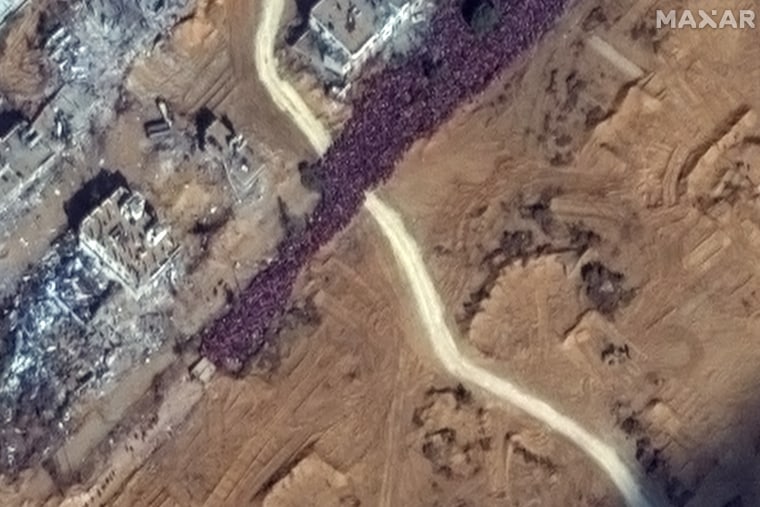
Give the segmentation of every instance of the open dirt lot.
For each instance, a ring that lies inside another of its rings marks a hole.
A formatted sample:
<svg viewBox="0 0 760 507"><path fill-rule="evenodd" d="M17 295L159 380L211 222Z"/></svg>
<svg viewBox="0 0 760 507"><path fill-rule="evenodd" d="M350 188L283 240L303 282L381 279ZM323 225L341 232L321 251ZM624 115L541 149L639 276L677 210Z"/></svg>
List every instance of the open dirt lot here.
<svg viewBox="0 0 760 507"><path fill-rule="evenodd" d="M505 410L436 371L417 341L408 339L421 331L398 280L387 250L368 217L362 215L345 235L319 256L303 279L303 297L283 329L281 350L269 357L280 357L268 374L249 375L240 379L217 377L186 425L137 472L111 504L117 506L191 505L337 506L379 505L440 506L521 505L619 505L615 491L578 451L519 414Z"/></svg>
<svg viewBox="0 0 760 507"><path fill-rule="evenodd" d="M417 143L384 194L403 214L426 251L429 264L460 331L484 363L509 375L616 443L678 505L723 505L730 501L757 504L757 427L748 422L757 417L758 351L755 342L759 306L757 273L758 239L758 148L757 31L656 31L651 1L625 6L608 1L595 9L591 2L571 15L574 28L557 30L523 66L489 90L483 99L464 109L431 139ZM549 41L563 38L561 47Z"/></svg>
<svg viewBox="0 0 760 507"><path fill-rule="evenodd" d="M760 244L758 201L760 31L658 31L653 27L656 2L580 2L541 46L429 139L417 142L381 195L399 209L420 244L454 323L472 356L550 401L612 444L676 505L703 506L758 504L758 385L756 336L760 303L757 263ZM579 451L525 417L442 374L420 339L416 313L388 250L364 213L331 245L322 251L305 274L278 341L243 378L215 377L190 417L113 496L110 505L188 506L356 506L621 505L615 490ZM151 86L135 69L136 86ZM196 26L188 36L216 31Z"/></svg>

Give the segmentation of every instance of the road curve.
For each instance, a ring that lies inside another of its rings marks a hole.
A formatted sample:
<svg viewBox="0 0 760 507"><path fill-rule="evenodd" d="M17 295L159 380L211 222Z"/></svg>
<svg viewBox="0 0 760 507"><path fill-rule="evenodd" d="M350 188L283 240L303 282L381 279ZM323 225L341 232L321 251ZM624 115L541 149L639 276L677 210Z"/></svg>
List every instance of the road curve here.
<svg viewBox="0 0 760 507"><path fill-rule="evenodd" d="M385 204L373 193L367 193L365 206L390 244L393 253L408 282L431 345L439 361L450 374L469 384L476 385L504 401L522 410L573 442L595 461L608 475L630 507L655 507L637 484L636 475L629 469L612 448L594 436L573 420L557 411L544 401L526 393L513 384L478 366L460 352L453 335L445 322L443 305L425 265L418 247L406 229L398 213ZM317 153L323 155L331 143L330 134L293 87L278 75L274 52L274 42L284 8L284 0L264 0L261 20L255 38L254 54L258 77L267 89L277 107L290 117L307 138Z"/></svg>
<svg viewBox="0 0 760 507"><path fill-rule="evenodd" d="M439 361L450 374L470 384L476 385L541 421L558 433L572 441L597 462L617 487L627 504L632 507L649 507L653 505L638 486L637 478L620 458L615 450L594 436L570 418L560 413L545 402L523 391L512 383L497 376L474 363L460 352L444 318L444 307L425 265L419 249L397 212L384 203L373 193L368 193L365 206L388 241L399 265L408 282L432 347Z"/></svg>
<svg viewBox="0 0 760 507"><path fill-rule="evenodd" d="M276 35L278 31L285 5L284 0L264 0L262 8L261 17L254 40L254 56L258 77L262 84L266 87L276 106L290 117L307 138L311 145L320 156L325 153L331 142L330 134L293 87L279 76L274 52Z"/></svg>

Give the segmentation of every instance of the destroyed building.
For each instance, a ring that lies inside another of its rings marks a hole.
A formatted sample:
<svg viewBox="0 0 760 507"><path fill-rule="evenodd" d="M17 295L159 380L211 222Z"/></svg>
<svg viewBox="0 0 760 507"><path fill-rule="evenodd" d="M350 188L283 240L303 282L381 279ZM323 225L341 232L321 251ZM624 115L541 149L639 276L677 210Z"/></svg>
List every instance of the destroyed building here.
<svg viewBox="0 0 760 507"><path fill-rule="evenodd" d="M366 62L380 51L403 23L411 18L414 11L419 8L420 0L320 0L312 9L309 20L309 29L296 44L296 51L310 60L317 69L339 81L344 81L349 77L357 73Z"/></svg>
<svg viewBox="0 0 760 507"><path fill-rule="evenodd" d="M13 472L24 466L34 456L45 456L66 417L67 400L88 382L102 374L107 368L112 347L109 342L117 338L110 333L95 333L87 326L111 293L111 283L100 275L100 270L94 261L81 253L77 240L72 234L66 234L23 278L14 296L0 312L0 341L3 345L0 383L0 472Z"/></svg>
<svg viewBox="0 0 760 507"><path fill-rule="evenodd" d="M120 187L83 219L79 231L79 237L84 250L97 258L106 269L112 279L124 287L134 299L138 299L153 287L161 275L169 267L179 248L167 225L161 224L154 210L140 193Z"/></svg>
<svg viewBox="0 0 760 507"><path fill-rule="evenodd" d="M155 351L165 339L164 328L152 326L145 331L146 315L158 312L164 299L157 295L145 309L135 298L145 295L175 258L178 248L167 227L160 224L154 211L140 194L120 185L84 217L77 231L72 229L53 243L48 253L23 276L12 297L2 301L0 308L0 473L13 473L50 455L66 430L72 403L81 395L123 373L126 368Z"/></svg>
<svg viewBox="0 0 760 507"><path fill-rule="evenodd" d="M233 190L238 198L246 196L255 188L265 164L265 158L263 154L254 151L242 134L237 134L228 119L217 117L207 110L201 113L205 117L204 126L199 133L199 147L212 161L221 165Z"/></svg>
<svg viewBox="0 0 760 507"><path fill-rule="evenodd" d="M193 2L189 0L89 0L62 4L58 11L45 15L40 22L38 43L56 69L57 90L48 100L43 116L51 129L54 124L49 118L59 117L59 125L68 126L68 133L81 145L87 144L86 130L91 127L107 127L115 114L113 106L122 91L124 74L130 62L141 52L146 50L178 21Z"/></svg>
<svg viewBox="0 0 760 507"><path fill-rule="evenodd" d="M22 7L26 4L27 0L0 0L0 25L2 25L5 21L7 19L16 12Z"/></svg>
<svg viewBox="0 0 760 507"><path fill-rule="evenodd" d="M47 183L60 176L66 166L75 165L90 156L95 134L109 129L117 112L114 107L122 95L126 69L137 55L147 50L169 30L193 4L193 0L89 0L72 2L56 2L40 13L36 28L34 45L40 48L51 65L44 67L54 70L46 78L52 92L42 102L37 111L26 111L27 116L19 118L4 113L4 106L0 98L0 198L0 211L10 218L1 227L13 228L17 217L42 200ZM16 1L0 0L0 15L16 6Z"/></svg>
<svg viewBox="0 0 760 507"><path fill-rule="evenodd" d="M18 202L23 193L29 188L54 164L57 153L50 144L21 113L13 109L2 109L2 102L0 99L0 210L4 210Z"/></svg>

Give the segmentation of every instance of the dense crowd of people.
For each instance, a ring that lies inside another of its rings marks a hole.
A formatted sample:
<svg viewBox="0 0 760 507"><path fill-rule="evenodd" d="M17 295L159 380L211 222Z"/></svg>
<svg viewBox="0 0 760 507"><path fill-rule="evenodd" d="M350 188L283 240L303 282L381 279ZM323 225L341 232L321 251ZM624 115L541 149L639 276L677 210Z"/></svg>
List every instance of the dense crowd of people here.
<svg viewBox="0 0 760 507"><path fill-rule="evenodd" d="M463 19L459 0L447 0L441 4L430 24L428 35L418 51L402 64L387 69L370 78L363 94L354 105L354 114L323 158L317 162L313 172L319 175L323 193L302 234L289 236L280 244L276 258L256 275L227 313L209 325L203 332L201 352L218 365L231 370L239 369L263 344L266 331L286 309L296 277L314 253L349 223L363 203L365 193L391 176L395 164L416 139L429 134L447 118L457 106L481 92L494 76L539 38L562 12L567 0L526 0L497 4L498 21L487 33L476 35Z"/></svg>

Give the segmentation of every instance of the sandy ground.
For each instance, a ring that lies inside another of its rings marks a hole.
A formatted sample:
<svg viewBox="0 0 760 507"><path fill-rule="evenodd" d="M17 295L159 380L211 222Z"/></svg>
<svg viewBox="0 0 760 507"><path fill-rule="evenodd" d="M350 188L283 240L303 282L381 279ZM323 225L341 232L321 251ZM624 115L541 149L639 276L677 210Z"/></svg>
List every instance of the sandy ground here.
<svg viewBox="0 0 760 507"><path fill-rule="evenodd" d="M310 295L316 319L293 319L282 333L281 359L270 373L236 379L216 377L203 400L174 440L160 449L128 483L112 504L116 506L149 505L264 505L268 506L443 505L620 505L613 486L605 482L581 453L520 414L507 412L484 397L461 388L449 377L441 373L412 336L421 332L414 309L406 303L396 269L371 220L362 216L343 237L321 254L304 277L302 292Z"/></svg>
<svg viewBox="0 0 760 507"><path fill-rule="evenodd" d="M757 31L655 31L652 2L583 2L527 59L429 139L417 142L382 195L401 213L422 251L451 319L467 339L467 352L491 369L505 373L615 444L654 486L666 491L675 505L753 505L760 501L757 478L758 349L754 345L760 302L756 274L758 242L757 175L759 44ZM391 255L367 216L363 216L319 255L302 279L296 302L301 309L286 320L279 347L265 354L253 372L241 378L216 377L190 418L119 490L113 505L364 505L621 505L615 489L579 451L523 415L496 404L485 394L460 390L415 336L423 332ZM601 265L614 275L591 287L588 266ZM237 72L252 72L233 49L230 58ZM234 23L252 23L256 16L238 16ZM11 505L24 494L6 493ZM309 153L306 141L293 149Z"/></svg>
<svg viewBox="0 0 760 507"><path fill-rule="evenodd" d="M373 218L392 250L415 304L420 322L424 325L428 345L441 366L450 374L468 385L475 386L510 407L518 409L567 439L594 461L615 485L626 504L631 507L652 507L663 503L643 487L638 473L634 471L604 439L593 434L576 421L560 412L544 399L515 384L507 375L500 376L467 357L458 346L458 338L447 321L445 308L427 269L420 250L398 213L386 204L373 193L367 195L365 208Z"/></svg>
<svg viewBox="0 0 760 507"><path fill-rule="evenodd" d="M476 103L464 109L431 139L419 142L405 159L385 195L403 213L415 236L423 241L426 259L449 310L484 363L506 373L601 434L607 434L640 463L652 483L667 489L674 505L721 505L741 498L745 505L759 502L756 463L758 434L749 421L757 414L757 353L754 337L757 326L757 179L755 175L758 95L757 31L658 32L650 27L654 17L645 2L629 7L610 2L589 16L591 5L573 15L574 28L557 30L526 63ZM583 267L595 261L624 276L620 293L633 294L611 309L586 289ZM590 236L587 247L576 249L567 238L574 233ZM564 39L561 50L549 41Z"/></svg>

